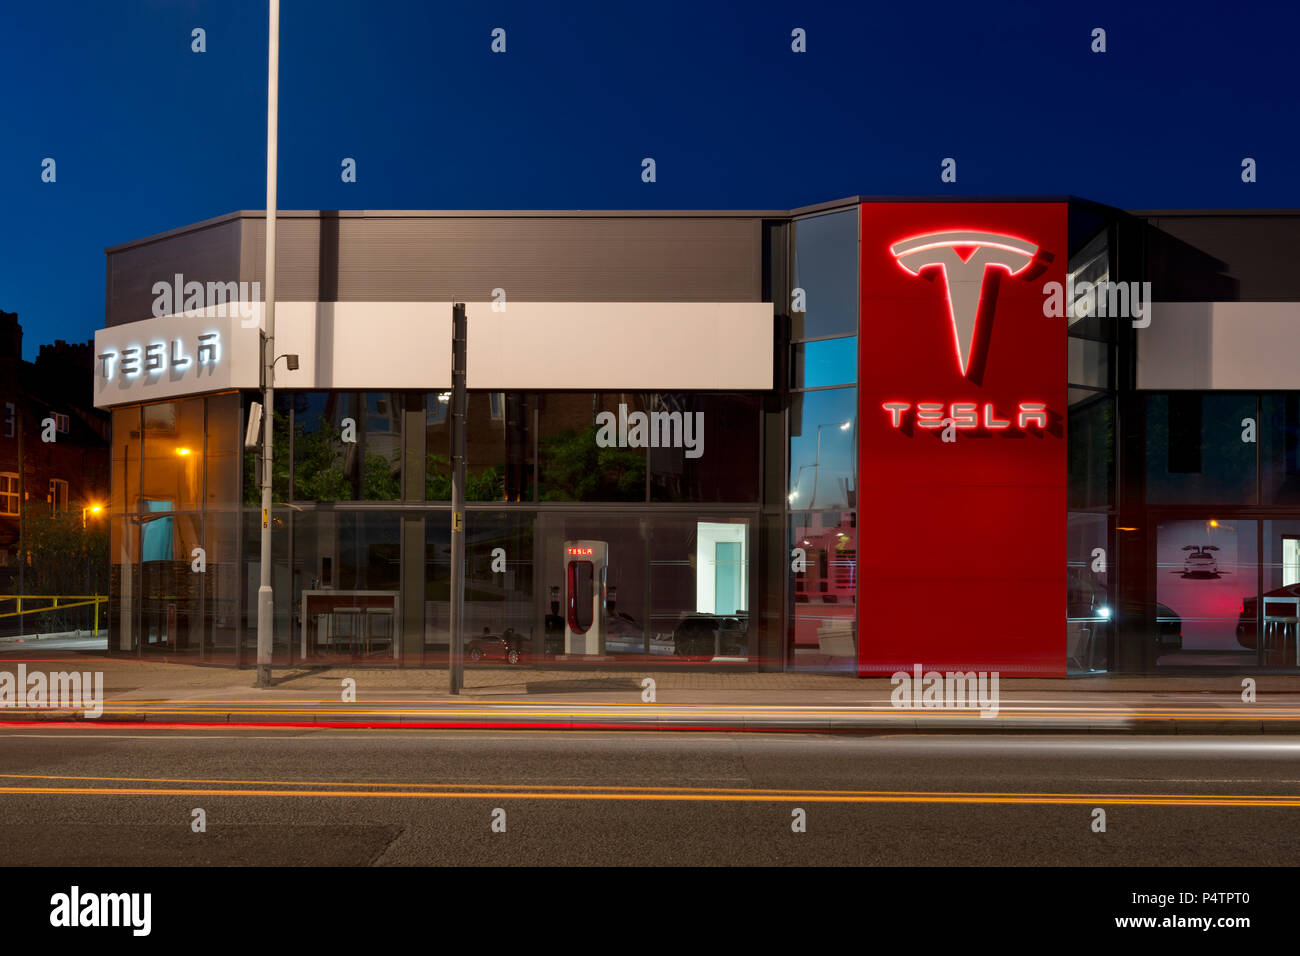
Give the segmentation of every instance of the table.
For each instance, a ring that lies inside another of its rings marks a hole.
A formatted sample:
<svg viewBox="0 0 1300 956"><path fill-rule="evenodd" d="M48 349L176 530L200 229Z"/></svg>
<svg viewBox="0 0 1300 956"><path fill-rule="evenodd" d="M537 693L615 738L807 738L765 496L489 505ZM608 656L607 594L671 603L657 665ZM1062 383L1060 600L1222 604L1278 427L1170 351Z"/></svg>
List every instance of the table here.
<svg viewBox="0 0 1300 956"><path fill-rule="evenodd" d="M370 625L376 615L389 616L391 641L394 660L400 657L400 648L396 633L400 612L398 591L370 591L322 589L301 591L301 655L304 659L314 652L321 642L309 643L309 632L318 617L327 617L329 622L326 638L326 648L328 652L330 639L335 636L333 624L336 615L347 614L353 615L355 626L348 638L353 654L360 642L369 650Z"/></svg>

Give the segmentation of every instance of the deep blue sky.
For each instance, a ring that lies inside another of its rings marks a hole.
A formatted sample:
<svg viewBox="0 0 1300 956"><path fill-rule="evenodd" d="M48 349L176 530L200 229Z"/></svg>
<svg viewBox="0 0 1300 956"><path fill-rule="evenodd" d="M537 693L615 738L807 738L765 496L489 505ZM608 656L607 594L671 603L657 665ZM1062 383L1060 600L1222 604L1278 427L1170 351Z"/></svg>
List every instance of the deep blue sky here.
<svg viewBox="0 0 1300 956"><path fill-rule="evenodd" d="M281 0L280 208L786 208L856 194L1073 194L1127 208L1300 208L1300 139L1295 46L1300 10L1296 3L1099 2L723 3L443 3L382 0ZM0 110L0 308L21 313L27 357L52 338L87 339L103 321L105 247L238 209L264 207L266 12L265 0L137 0L127 3L8 0L0 12L0 60L6 75ZM958 159L958 183L940 184L938 164L947 155ZM1259 182L1242 184L1239 163L1247 155L1259 161ZM658 162L658 183L642 184L639 161L649 155ZM1090 54L1090 31L1107 28L1108 53ZM342 157L359 161L358 183L340 182ZM208 53L190 53L190 30L206 28ZM507 54L489 52L491 29L507 29ZM807 29L808 53L790 52L792 28ZM56 159L58 182L39 181L44 157Z"/></svg>

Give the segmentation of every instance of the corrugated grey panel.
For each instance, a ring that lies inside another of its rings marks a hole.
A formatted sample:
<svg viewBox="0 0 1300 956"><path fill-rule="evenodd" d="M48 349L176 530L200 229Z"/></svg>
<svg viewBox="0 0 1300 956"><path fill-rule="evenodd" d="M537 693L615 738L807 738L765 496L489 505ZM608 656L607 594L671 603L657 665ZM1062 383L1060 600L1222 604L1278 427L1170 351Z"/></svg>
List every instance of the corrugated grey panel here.
<svg viewBox="0 0 1300 956"><path fill-rule="evenodd" d="M155 242L108 252L106 284L106 328L151 317L156 296L152 290L154 283L161 281L172 283L176 273L182 274L186 281L215 282L238 281L240 266L239 221L231 220Z"/></svg>
<svg viewBox="0 0 1300 956"><path fill-rule="evenodd" d="M315 218L277 217L277 230L276 295L277 301L332 301L320 297L318 280L320 220ZM241 274L246 281L263 281L265 273L265 244L266 224L264 218L243 220L243 249L241 257Z"/></svg>
<svg viewBox="0 0 1300 956"><path fill-rule="evenodd" d="M277 298L329 301L488 301L494 288L504 288L509 298L527 301L762 301L761 218L474 218L468 217L334 218L327 212L319 219L278 219ZM244 278L260 281L264 272L264 219L245 219L244 224Z"/></svg>

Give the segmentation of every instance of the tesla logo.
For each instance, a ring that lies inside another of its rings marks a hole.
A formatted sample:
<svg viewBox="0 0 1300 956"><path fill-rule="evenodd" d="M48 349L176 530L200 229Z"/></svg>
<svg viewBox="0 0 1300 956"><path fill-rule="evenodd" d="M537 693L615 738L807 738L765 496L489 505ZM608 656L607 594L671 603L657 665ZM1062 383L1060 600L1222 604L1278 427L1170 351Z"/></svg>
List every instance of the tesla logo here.
<svg viewBox="0 0 1300 956"><path fill-rule="evenodd" d="M1039 252L1038 245L1011 236L977 231L949 231L919 236L893 244L891 251L901 267L915 277L930 269L935 269L945 285L958 367L962 375L978 384L982 376L984 360L987 350L1000 273L1028 278L1027 271Z"/></svg>

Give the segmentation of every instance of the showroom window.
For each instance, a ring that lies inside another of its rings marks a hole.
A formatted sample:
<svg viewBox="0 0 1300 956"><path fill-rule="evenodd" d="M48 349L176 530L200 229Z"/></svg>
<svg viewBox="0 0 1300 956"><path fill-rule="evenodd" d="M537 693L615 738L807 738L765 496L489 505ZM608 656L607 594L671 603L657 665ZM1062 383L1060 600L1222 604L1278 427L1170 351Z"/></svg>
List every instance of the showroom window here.
<svg viewBox="0 0 1300 956"><path fill-rule="evenodd" d="M1250 438L1259 431L1249 423L1258 421L1256 396L1222 393L1177 392L1147 396L1147 501L1153 504L1214 504L1247 505L1256 503L1256 460L1258 443Z"/></svg>
<svg viewBox="0 0 1300 956"><path fill-rule="evenodd" d="M467 396L466 417L466 500L476 502L499 501L525 502L533 500L533 397L527 392L484 392L470 391ZM451 391L426 393L425 400L426 501L449 501L451 496Z"/></svg>

